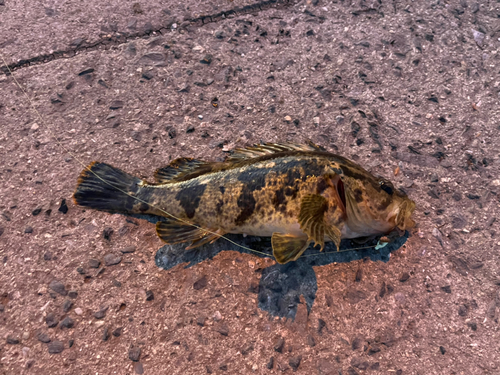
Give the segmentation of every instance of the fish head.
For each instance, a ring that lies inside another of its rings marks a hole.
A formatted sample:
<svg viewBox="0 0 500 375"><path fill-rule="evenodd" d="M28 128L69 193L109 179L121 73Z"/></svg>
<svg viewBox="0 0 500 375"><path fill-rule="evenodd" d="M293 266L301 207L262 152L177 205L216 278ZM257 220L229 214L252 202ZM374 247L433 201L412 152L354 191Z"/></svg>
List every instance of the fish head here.
<svg viewBox="0 0 500 375"><path fill-rule="evenodd" d="M411 200L403 190L398 189L389 181L383 178L375 176L364 170L360 169L351 175L344 173L339 180L337 187L339 194L344 203L346 212L346 223L350 234L349 238L372 235L385 234L391 231L396 227L403 231L413 227L416 223L410 218L415 208L415 202Z"/></svg>

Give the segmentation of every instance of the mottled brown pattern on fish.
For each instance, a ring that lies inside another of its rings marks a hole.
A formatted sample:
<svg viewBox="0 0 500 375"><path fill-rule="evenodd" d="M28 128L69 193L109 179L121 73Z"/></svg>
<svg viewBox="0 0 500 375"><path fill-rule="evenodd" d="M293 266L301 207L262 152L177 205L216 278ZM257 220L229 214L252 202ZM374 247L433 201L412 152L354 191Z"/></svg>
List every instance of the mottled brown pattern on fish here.
<svg viewBox="0 0 500 375"><path fill-rule="evenodd" d="M341 238L350 238L385 233L397 226L404 229L413 225L411 218L415 205L404 193L394 188L390 182L374 176L356 164L342 157L322 151L317 146L268 144L239 150L225 162L213 163L187 158L178 159L155 173L158 184L149 184L108 165L100 163L91 164L91 168L106 178L110 176L124 189L144 202L135 202L133 197L122 195L122 199L114 199L114 193L86 171L82 172L74 197L77 204L112 212L146 213L173 218L166 213L203 228L220 233L243 233L269 236L273 234L274 242L283 252L278 254L283 262L295 259L304 249L302 240L293 243L290 236L311 239L323 246L323 232L327 241L332 240L338 244ZM192 234L180 227L186 222L157 226L158 232L166 242L196 240L206 237L206 231L194 228ZM288 245L292 243L296 251L287 258ZM284 235L275 237L276 232Z"/></svg>

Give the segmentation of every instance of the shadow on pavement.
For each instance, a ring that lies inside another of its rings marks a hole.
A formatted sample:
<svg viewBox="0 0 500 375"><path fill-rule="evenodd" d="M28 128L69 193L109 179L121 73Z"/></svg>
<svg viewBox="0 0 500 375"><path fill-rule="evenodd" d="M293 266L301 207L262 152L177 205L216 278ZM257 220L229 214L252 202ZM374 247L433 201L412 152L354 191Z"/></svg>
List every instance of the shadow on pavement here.
<svg viewBox="0 0 500 375"><path fill-rule="evenodd" d="M378 238L361 245L354 244L349 240L342 240L340 248L341 252L337 252L332 243L327 243L323 252L309 247L299 260L282 265L276 264L267 268L262 271L258 292L259 308L268 312L273 316L285 317L294 319L300 299L300 295L304 296L309 313L316 297L317 287L316 276L313 267L335 263L343 263L368 257L373 261L388 261L391 253L399 249L406 241L409 235L407 230L404 235L380 249L375 249ZM219 240L212 244L207 244L195 249L186 251L186 244L170 245L165 245L158 250L155 257L155 263L159 267L167 270L181 264L187 263L186 268L191 267L207 259L211 259L222 251L232 250L261 257L267 256L272 258L272 251L270 238L236 235L229 235L225 236L241 245L266 254L259 254L239 247L223 239ZM134 217L156 223L158 217L147 215L131 215ZM349 248L370 247L365 249L348 251Z"/></svg>

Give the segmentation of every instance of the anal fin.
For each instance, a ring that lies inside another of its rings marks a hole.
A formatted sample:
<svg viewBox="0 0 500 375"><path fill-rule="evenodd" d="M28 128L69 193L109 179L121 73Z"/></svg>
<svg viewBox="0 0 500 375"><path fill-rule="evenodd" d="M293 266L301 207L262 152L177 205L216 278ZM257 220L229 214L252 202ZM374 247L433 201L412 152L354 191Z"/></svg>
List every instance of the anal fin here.
<svg viewBox="0 0 500 375"><path fill-rule="evenodd" d="M303 253L307 248L309 244L308 238L304 236L299 237L288 234L283 234L275 232L272 236L271 240L273 251L273 255L278 263L282 264L286 263L290 261L296 261Z"/></svg>

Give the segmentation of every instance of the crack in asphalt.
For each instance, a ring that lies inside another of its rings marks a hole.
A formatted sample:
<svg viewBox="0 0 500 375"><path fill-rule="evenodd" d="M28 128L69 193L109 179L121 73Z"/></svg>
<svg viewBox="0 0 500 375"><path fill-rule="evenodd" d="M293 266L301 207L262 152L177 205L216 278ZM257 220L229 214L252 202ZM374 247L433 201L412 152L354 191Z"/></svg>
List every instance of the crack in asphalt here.
<svg viewBox="0 0 500 375"><path fill-rule="evenodd" d="M147 38L153 34L157 33L161 35L165 32L175 30L172 26L174 23L178 25L177 30L185 30L188 26L201 27L209 23L214 23L242 15L261 12L273 8L285 8L295 4L296 0L266 0L254 4L241 7L237 7L211 15L205 15L181 21L172 21L166 26L155 29L132 33L124 32L117 32L117 35L109 36L93 42L88 42L83 38L74 39L70 44L70 48L66 50L61 50L46 54L38 55L27 59L23 59L6 67L6 66L0 67L0 71L7 76L11 74L10 71L14 71L25 67L47 63L58 59L75 57L79 52L93 51L101 47L108 47L123 44L136 39Z"/></svg>

